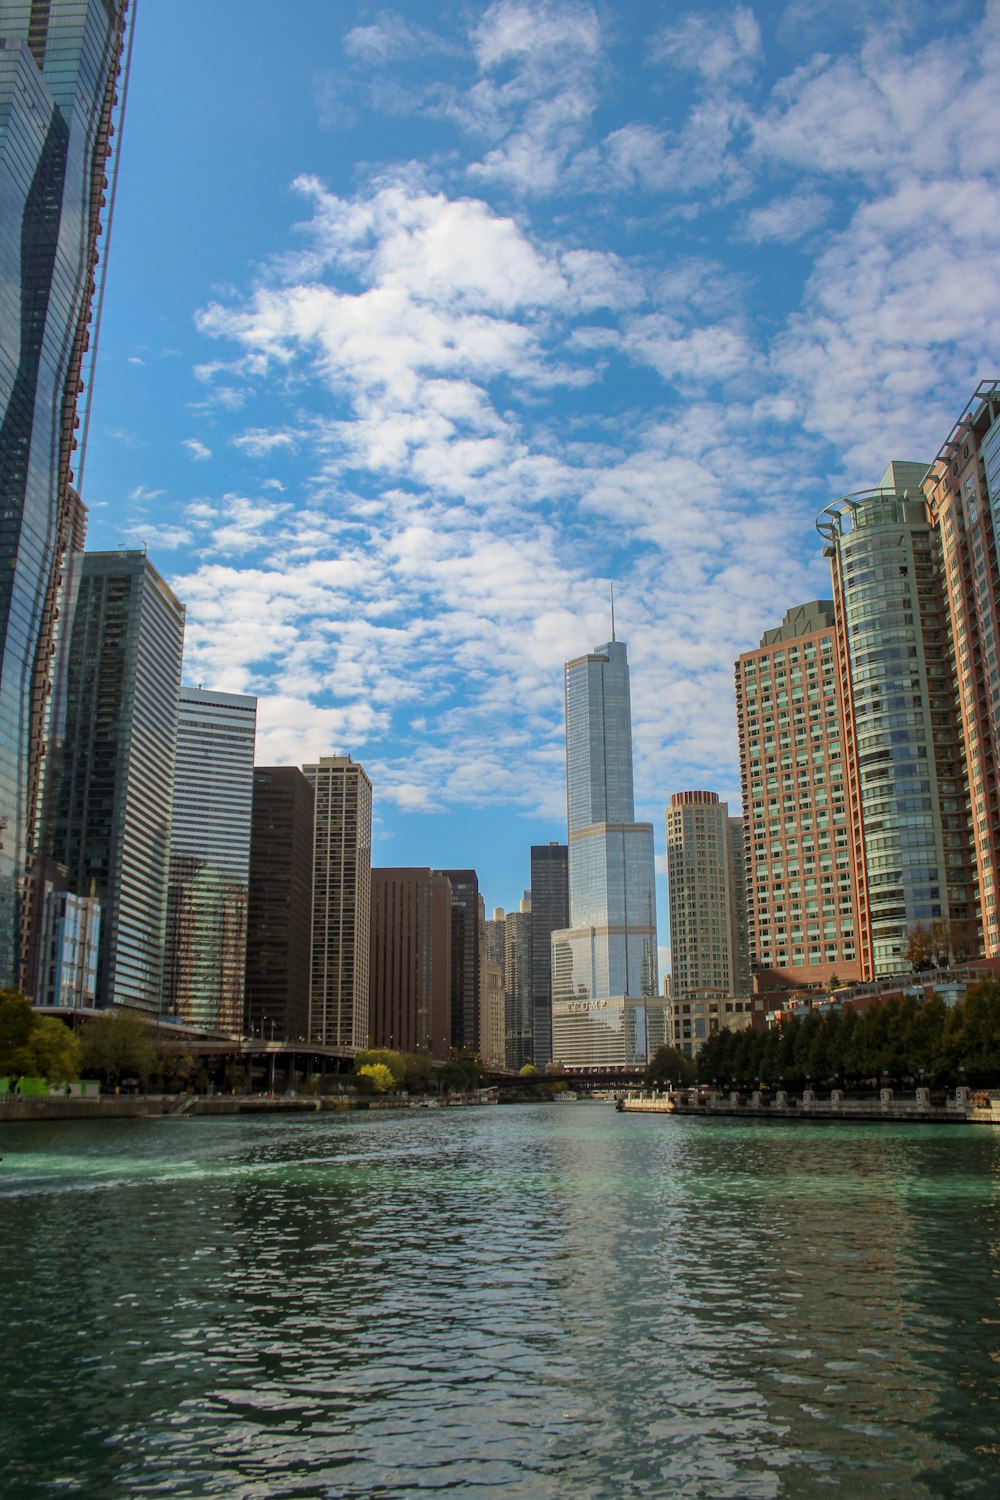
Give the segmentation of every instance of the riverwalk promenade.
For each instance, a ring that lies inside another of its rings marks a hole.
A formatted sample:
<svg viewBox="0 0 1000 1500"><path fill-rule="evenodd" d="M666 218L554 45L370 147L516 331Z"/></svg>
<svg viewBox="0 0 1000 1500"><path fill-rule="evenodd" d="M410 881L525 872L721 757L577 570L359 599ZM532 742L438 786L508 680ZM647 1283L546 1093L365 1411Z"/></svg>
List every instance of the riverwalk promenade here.
<svg viewBox="0 0 1000 1500"><path fill-rule="evenodd" d="M725 1091L701 1087L681 1090L632 1092L619 1100L618 1110L631 1113L674 1114L707 1118L726 1117L814 1121L965 1124L972 1123L1000 1126L1000 1095L961 1086L945 1096L924 1086L908 1093L886 1087L867 1095L848 1095L836 1089L827 1093L807 1089L799 1093L785 1090Z"/></svg>

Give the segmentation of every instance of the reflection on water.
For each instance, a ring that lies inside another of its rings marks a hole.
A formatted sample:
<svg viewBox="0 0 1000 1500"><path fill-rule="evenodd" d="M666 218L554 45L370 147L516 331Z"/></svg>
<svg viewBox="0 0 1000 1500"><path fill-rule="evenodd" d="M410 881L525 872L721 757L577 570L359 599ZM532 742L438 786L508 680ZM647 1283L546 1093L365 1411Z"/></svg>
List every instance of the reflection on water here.
<svg viewBox="0 0 1000 1500"><path fill-rule="evenodd" d="M620 1116L604 1106L585 1104L349 1117L177 1120L7 1127L0 1166L0 1489L5 1496L406 1496L444 1491L506 1497L793 1497L816 1495L992 1496L1000 1491L1000 1136L970 1127L807 1126Z"/></svg>

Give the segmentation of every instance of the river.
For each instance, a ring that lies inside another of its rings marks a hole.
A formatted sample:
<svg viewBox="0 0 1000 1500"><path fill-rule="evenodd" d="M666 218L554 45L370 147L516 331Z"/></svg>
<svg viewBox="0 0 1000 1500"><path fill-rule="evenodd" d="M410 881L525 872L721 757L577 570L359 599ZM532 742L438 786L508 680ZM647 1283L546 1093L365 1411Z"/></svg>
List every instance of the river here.
<svg viewBox="0 0 1000 1500"><path fill-rule="evenodd" d="M1000 1489L1000 1136L983 1127L831 1126L628 1116L586 1103L341 1115L7 1125L0 1134L0 1494L11 1497L402 1497L436 1495L577 1500L618 1497L995 1496Z"/></svg>

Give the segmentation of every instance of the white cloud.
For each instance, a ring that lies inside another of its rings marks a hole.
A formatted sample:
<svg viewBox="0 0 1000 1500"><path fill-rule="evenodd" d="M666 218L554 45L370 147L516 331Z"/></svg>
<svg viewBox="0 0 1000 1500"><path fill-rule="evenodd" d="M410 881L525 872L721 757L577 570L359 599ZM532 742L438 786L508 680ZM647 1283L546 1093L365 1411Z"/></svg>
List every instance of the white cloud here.
<svg viewBox="0 0 1000 1500"><path fill-rule="evenodd" d="M760 61L762 50L760 28L751 8L738 5L728 16L689 14L679 25L663 29L651 43L650 54L653 62L666 61L676 67L699 73L711 83L749 75Z"/></svg>
<svg viewBox="0 0 1000 1500"><path fill-rule="evenodd" d="M455 50L453 45L427 28L409 21L399 13L391 10L381 10L373 24L353 28L344 38L345 51L359 62L374 66L436 52L447 52Z"/></svg>
<svg viewBox="0 0 1000 1500"><path fill-rule="evenodd" d="M825 222L832 209L832 201L827 195L811 192L800 192L783 196L746 214L745 231L748 239L757 243L772 241L791 243L804 237Z"/></svg>
<svg viewBox="0 0 1000 1500"><path fill-rule="evenodd" d="M188 439L183 441L181 445L185 450L190 458L195 461L204 461L210 459L212 455L210 449L198 439Z"/></svg>

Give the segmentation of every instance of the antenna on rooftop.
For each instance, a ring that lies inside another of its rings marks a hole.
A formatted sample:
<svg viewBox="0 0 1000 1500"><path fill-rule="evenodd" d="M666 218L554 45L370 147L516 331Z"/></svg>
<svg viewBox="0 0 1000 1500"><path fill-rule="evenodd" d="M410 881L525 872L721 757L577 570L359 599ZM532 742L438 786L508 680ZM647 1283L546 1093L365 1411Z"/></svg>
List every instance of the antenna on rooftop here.
<svg viewBox="0 0 1000 1500"><path fill-rule="evenodd" d="M614 643L616 639L615 632L614 601L613 580L610 585L611 628L611 639Z"/></svg>

